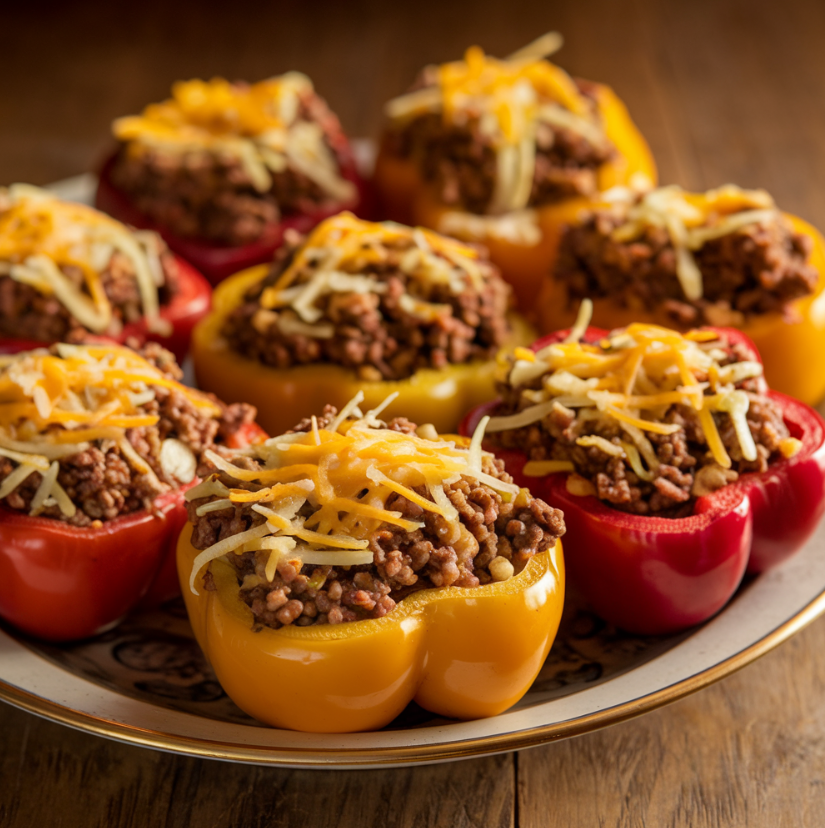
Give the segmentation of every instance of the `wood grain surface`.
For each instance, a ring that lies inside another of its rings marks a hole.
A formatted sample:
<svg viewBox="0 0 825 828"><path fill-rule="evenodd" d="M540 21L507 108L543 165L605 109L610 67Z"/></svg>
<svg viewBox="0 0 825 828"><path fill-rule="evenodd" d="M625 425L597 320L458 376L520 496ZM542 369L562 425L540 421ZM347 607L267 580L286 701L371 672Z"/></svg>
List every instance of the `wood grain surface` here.
<svg viewBox="0 0 825 828"><path fill-rule="evenodd" d="M109 121L164 95L175 78L220 75L253 80L293 68L308 72L353 135L375 135L380 127L382 101L403 90L423 63L455 58L472 42L502 56L550 28L567 36L558 61L573 73L614 85L647 137L659 162L662 181L703 188L729 182L768 188L783 207L825 227L825 4L814 0L697 2L494 0L426 0L252 3L143 0L139 3L0 2L0 30L4 70L0 84L0 182L44 183L90 169L107 149ZM825 618L752 666L689 699L612 729L521 753L432 767L367 772L297 771L248 767L173 756L98 739L0 704L0 827L41 826L388 826L691 826L825 826Z"/></svg>

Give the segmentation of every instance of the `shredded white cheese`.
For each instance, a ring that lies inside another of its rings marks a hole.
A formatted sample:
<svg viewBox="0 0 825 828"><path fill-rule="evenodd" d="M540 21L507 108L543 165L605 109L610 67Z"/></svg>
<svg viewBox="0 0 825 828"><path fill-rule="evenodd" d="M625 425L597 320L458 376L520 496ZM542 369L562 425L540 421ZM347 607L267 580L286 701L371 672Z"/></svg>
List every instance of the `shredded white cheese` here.
<svg viewBox="0 0 825 828"><path fill-rule="evenodd" d="M240 488L232 488L211 479L195 488L196 498L213 495L216 499L199 507L199 514L247 502L266 523L218 542L196 556L190 576L190 588L194 591L198 574L210 561L232 552L259 551L265 554L265 573L270 582L283 556L298 564L349 566L373 562L369 538L384 523L414 532L425 524L419 520L410 520L386 505L397 494L424 510L439 515L447 524L449 533L459 538L462 528L458 512L445 489L465 476L487 485L504 496L516 496L521 489L482 471L484 420L480 423L469 448L460 448L453 442L390 430L377 418L393 397L363 416L357 408L364 398L360 391L325 429L314 423L310 431L278 436L241 454L245 458L253 455L260 463L257 469L245 469L209 450L204 457L230 478L237 480Z"/></svg>
<svg viewBox="0 0 825 828"><path fill-rule="evenodd" d="M496 177L494 191L487 212L493 216L523 209L529 201L535 170L536 126L540 122L574 131L592 144L601 145L606 141L604 130L594 108L567 73L544 59L561 45L561 37L555 33L548 33L503 61L488 56L478 47L468 48L463 60L445 64L434 69L435 85L411 92L390 101L385 108L388 119L399 125L426 113L440 113L447 122L462 125L477 118L479 128L496 154ZM447 225L454 223L455 219L447 219Z"/></svg>
<svg viewBox="0 0 825 828"><path fill-rule="evenodd" d="M689 194L676 185L649 190L614 201L614 208L624 217L624 222L612 232L612 238L621 242L630 242L642 236L647 227L658 227L666 229L676 254L676 274L685 297L688 301L698 301L703 295L702 275L693 254L709 241L735 233L756 224L769 224L783 220L769 195L764 190L746 190L730 185L701 194Z"/></svg>
<svg viewBox="0 0 825 828"><path fill-rule="evenodd" d="M278 173L289 167L316 183L332 202L350 202L358 194L355 185L341 174L338 162L328 143L322 125L302 115L302 101L313 94L312 82L302 73L291 72L250 85L235 85L222 79L181 81L173 85L171 99L147 106L141 115L123 117L114 122L113 131L116 138L129 145L130 151L138 153L154 150L195 157L207 155L234 158L240 163L254 188L263 194L272 188L272 173Z"/></svg>
<svg viewBox="0 0 825 828"><path fill-rule="evenodd" d="M112 258L117 252L125 257L133 273L139 292L143 314L149 329L162 334L169 334L169 322L160 318L158 289L163 283L163 273L157 253L159 241L153 233L131 231L124 225L88 206L62 201L46 191L26 185L16 184L8 188L0 188L0 272L47 295L53 295L83 327L96 334L114 333L113 307L103 287L102 275L112 264ZM82 272L82 289L68 274L69 270Z"/></svg>

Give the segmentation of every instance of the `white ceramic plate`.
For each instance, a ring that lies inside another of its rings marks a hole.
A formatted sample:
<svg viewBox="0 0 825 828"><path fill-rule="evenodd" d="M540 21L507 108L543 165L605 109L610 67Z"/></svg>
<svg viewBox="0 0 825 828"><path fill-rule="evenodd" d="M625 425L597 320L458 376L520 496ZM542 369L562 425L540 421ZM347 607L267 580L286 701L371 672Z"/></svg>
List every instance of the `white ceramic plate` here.
<svg viewBox="0 0 825 828"><path fill-rule="evenodd" d="M296 766L370 767L436 762L528 747L594 730L641 714L701 688L752 661L789 637L825 610L825 529L823 525L800 553L778 569L744 584L728 607L708 623L691 632L667 638L642 638L623 634L599 621L575 596L569 596L559 635L540 675L522 701L511 710L495 718L466 722L438 719L412 704L391 726L379 732L343 735L304 734L265 728L244 714L224 695L193 639L181 602L130 617L116 629L88 642L64 646L42 645L0 628L0 699L55 721L122 741L185 754L251 763ZM88 202L95 184L91 176L80 176L54 186L62 196Z"/></svg>

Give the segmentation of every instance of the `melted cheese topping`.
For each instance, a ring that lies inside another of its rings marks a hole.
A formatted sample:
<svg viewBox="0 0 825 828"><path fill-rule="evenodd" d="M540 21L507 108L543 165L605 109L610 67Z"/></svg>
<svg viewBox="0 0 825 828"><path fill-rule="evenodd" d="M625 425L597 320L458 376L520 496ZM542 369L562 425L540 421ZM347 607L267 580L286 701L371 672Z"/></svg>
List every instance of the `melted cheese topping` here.
<svg viewBox="0 0 825 828"><path fill-rule="evenodd" d="M692 253L709 241L734 233L755 224L781 221L782 217L771 196L763 190L743 190L731 184L703 193L689 193L674 185L651 190L637 197L628 193L629 198L622 198L622 193L617 193L614 202L614 209L625 221L612 232L612 239L621 242L631 242L642 237L649 227L665 228L676 253L676 272L685 296L689 301L696 301L703 296L702 275Z"/></svg>
<svg viewBox="0 0 825 828"><path fill-rule="evenodd" d="M341 176L336 158L328 146L322 126L301 116L302 99L314 93L311 81L303 74L292 72L249 85L232 84L223 79L179 81L173 85L171 99L147 106L141 115L120 118L113 123L114 136L136 151L153 148L176 153L204 153L234 157L241 165L258 192L267 192L272 186L272 173L279 173L289 167L308 177L334 200L345 201L355 197L355 186Z"/></svg>
<svg viewBox="0 0 825 828"><path fill-rule="evenodd" d="M333 334L330 324L318 324L324 312L315 304L324 296L334 292L383 294L388 290L387 283L363 271L368 267L385 261L387 247L404 248L398 266L408 277L408 286L420 285L425 292L436 285L446 285L455 296L469 288L480 289L484 282L476 249L423 228L412 228L390 222L376 223L360 220L350 213L345 212L325 220L312 231L274 285L264 289L259 303L265 310L292 308L298 319L279 317L279 326L286 335L294 332L325 339ZM450 310L450 305L433 304L406 292L399 299L401 309L428 322Z"/></svg>
<svg viewBox="0 0 825 828"><path fill-rule="evenodd" d="M477 45L467 49L463 60L444 64L435 69L436 83L394 99L387 103L386 112L391 121L401 124L426 113L441 112L446 124L463 125L470 120L477 120L481 132L496 152L497 166L496 186L489 211L492 215L525 208L528 202L535 168L536 128L541 123L574 131L593 144L603 143L605 135L592 106L579 90L574 80L561 68L543 59L561 46L561 37L551 32L503 61L487 56Z"/></svg>
<svg viewBox="0 0 825 828"><path fill-rule="evenodd" d="M167 377L149 362L127 348L107 346L80 346L59 344L55 355L43 349L0 358L0 455L19 464L0 484L0 499L7 497L35 470L44 476L32 503L31 514L36 515L54 499L65 516L71 517L76 509L57 481L60 458L87 450L96 442L118 446L128 463L140 474L154 476L151 468L126 439L126 429L155 426L160 418L148 412L142 407L155 398L155 387L175 389L184 394L194 406L210 416L219 417L222 411L208 397ZM194 475L192 451L175 439L164 441L161 448L161 464L164 471L182 482L188 482Z"/></svg>
<svg viewBox="0 0 825 828"><path fill-rule="evenodd" d="M169 323L159 318L158 288L163 282L163 272L157 249L157 239L153 233L131 231L123 224L88 206L62 201L46 191L27 185L17 184L0 190L0 274L31 286L43 294L55 296L81 325L97 334L109 332L113 322L112 306L103 288L100 274L110 266L113 255L120 254L128 260L138 286L144 316L150 329L158 333L169 333ZM81 271L85 292L66 275L67 268Z"/></svg>
<svg viewBox="0 0 825 828"><path fill-rule="evenodd" d="M196 595L195 577L208 562L232 552L271 550L267 571L274 572L281 555L307 563L320 562L345 566L372 563L373 557L368 538L384 524L412 532L424 525L386 507L390 498L399 495L445 520L445 542L454 542L465 530L444 488L464 477L475 479L507 497L519 495L519 487L482 472L481 425L469 448L444 439L432 440L387 429L377 417L380 408L363 414L357 407L364 397L360 392L325 429L316 427L307 432L284 434L238 453L261 461L260 469L245 469L210 451L205 456L222 472L240 483L238 488L227 488L213 478L187 492L187 500L225 494L220 507L253 502L252 509L266 518L265 524L221 540L195 557L189 586ZM307 502L311 508L309 516L298 515ZM431 497L419 494L415 488L424 488Z"/></svg>
<svg viewBox="0 0 825 828"><path fill-rule="evenodd" d="M577 320L576 337L550 345L532 355L520 349L506 379L515 388L541 378L541 389L526 389L522 394L534 404L514 414L490 419L487 432L505 431L539 422L557 407L576 410L580 419L615 419L629 439L620 446L596 436L581 437L576 442L583 446L596 446L609 454L626 458L641 479L650 479L659 462L646 433L668 434L678 431L680 426L662 421L671 405L680 404L694 408L716 464L729 470L732 461L724 446L712 414L720 411L730 416L743 457L752 462L758 454L747 420L749 396L735 384L762 375L762 364L748 360L721 366L728 354L713 331L693 330L684 335L652 325L635 324L611 334L599 344L583 344L578 341L588 320ZM792 452L795 446L789 444L783 449Z"/></svg>

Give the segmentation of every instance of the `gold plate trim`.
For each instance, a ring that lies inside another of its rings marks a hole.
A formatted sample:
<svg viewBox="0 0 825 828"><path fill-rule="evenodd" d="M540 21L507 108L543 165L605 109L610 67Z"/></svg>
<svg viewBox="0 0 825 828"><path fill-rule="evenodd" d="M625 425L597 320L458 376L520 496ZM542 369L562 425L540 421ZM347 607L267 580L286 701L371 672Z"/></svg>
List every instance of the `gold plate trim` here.
<svg viewBox="0 0 825 828"><path fill-rule="evenodd" d="M412 765L450 761L533 747L587 733L629 720L689 695L741 669L787 640L825 612L825 589L791 618L743 650L693 676L639 698L570 720L508 733L468 739L448 744L410 745L360 749L338 748L315 749L250 747L229 742L195 739L121 724L80 712L35 695L0 680L0 699L17 707L61 724L125 743L198 757L254 764L279 765L293 767L356 767Z"/></svg>

